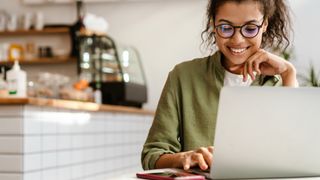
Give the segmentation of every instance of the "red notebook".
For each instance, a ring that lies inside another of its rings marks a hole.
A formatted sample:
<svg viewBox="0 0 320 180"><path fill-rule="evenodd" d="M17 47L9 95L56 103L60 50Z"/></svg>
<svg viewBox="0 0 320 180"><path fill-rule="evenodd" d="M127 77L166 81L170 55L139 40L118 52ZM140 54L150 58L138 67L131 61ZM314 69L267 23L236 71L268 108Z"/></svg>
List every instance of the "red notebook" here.
<svg viewBox="0 0 320 180"><path fill-rule="evenodd" d="M180 169L156 169L154 170L144 171L136 174L136 175L138 178L154 180L205 180L205 177L200 175L193 174L188 172L186 172Z"/></svg>

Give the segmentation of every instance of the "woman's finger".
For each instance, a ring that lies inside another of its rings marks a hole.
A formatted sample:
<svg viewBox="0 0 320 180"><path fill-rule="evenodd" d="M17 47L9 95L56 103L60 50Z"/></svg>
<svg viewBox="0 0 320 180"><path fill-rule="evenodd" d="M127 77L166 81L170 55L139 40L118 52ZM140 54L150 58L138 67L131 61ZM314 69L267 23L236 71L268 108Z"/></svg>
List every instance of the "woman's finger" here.
<svg viewBox="0 0 320 180"><path fill-rule="evenodd" d="M214 149L214 147L213 146L209 146L208 149L211 154L213 153Z"/></svg>
<svg viewBox="0 0 320 180"><path fill-rule="evenodd" d="M246 82L247 80L247 61L244 65L243 72L243 82Z"/></svg>
<svg viewBox="0 0 320 180"><path fill-rule="evenodd" d="M202 154L203 157L206 162L207 165L210 166L212 162L212 154L207 148L201 147L203 148L199 148L197 151L197 152Z"/></svg>
<svg viewBox="0 0 320 180"><path fill-rule="evenodd" d="M255 76L253 72L253 67L254 61L248 61L247 64L247 71L253 81L255 78Z"/></svg>
<svg viewBox="0 0 320 180"><path fill-rule="evenodd" d="M256 74L261 75L260 64L259 62L255 62L254 65L254 70L258 73Z"/></svg>
<svg viewBox="0 0 320 180"><path fill-rule="evenodd" d="M264 54L266 53L262 53L265 51L259 51L259 53L257 53L250 57L247 62L248 62L248 70L250 75L253 81L254 79L255 81L255 74L252 72L255 71L259 74L259 72L262 72L259 69L259 62L264 61L265 61ZM258 70L257 68L258 66Z"/></svg>
<svg viewBox="0 0 320 180"><path fill-rule="evenodd" d="M191 165L191 157L189 156L185 156L187 157L183 158L182 165L183 163L183 169L185 170L189 170Z"/></svg>
<svg viewBox="0 0 320 180"><path fill-rule="evenodd" d="M193 155L192 153L191 160L196 163L197 163L202 170L206 170L208 167L208 166L205 160L204 159L203 155L200 153L194 153Z"/></svg>

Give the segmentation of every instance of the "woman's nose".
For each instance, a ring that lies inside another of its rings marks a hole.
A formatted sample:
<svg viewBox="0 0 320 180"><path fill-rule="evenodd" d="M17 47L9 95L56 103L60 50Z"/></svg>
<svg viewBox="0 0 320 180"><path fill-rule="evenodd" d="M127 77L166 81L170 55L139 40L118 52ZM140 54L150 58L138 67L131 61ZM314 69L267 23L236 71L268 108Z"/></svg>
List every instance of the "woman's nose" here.
<svg viewBox="0 0 320 180"><path fill-rule="evenodd" d="M231 41L235 43L240 43L245 41L245 36L244 38L240 31L240 29L236 29L234 34L231 38Z"/></svg>

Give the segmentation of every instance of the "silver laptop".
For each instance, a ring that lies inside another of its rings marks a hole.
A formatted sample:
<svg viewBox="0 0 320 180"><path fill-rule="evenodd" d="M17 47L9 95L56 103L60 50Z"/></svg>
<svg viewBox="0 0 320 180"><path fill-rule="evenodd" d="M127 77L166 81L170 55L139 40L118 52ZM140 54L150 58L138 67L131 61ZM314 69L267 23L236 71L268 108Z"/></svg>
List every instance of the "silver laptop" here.
<svg viewBox="0 0 320 180"><path fill-rule="evenodd" d="M320 88L300 88L268 87L252 87L248 88L240 87L224 87L221 92L218 113L214 147L213 162L210 173L210 178L215 179L229 179L272 178L295 177L311 177L320 176Z"/></svg>

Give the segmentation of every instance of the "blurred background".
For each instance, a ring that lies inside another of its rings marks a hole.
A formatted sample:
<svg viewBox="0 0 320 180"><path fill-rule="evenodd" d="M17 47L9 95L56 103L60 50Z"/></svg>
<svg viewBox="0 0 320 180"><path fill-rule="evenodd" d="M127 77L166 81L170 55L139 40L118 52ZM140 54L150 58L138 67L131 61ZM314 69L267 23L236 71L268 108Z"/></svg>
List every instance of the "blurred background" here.
<svg viewBox="0 0 320 180"><path fill-rule="evenodd" d="M152 121L162 89L168 74L178 63L200 57L208 56L211 52L201 46L201 34L205 26L207 0L85 0L81 1L69 0L0 0L0 105L0 163L0 179L17 180L37 180L48 179L71 180L80 179L91 180L114 179L128 173L133 177L137 171L141 171L140 160L140 153ZM320 0L288 0L292 10L294 32L291 45L282 55L296 66L300 85L320 87L320 61L317 50L320 40L318 32L320 27L319 13Z"/></svg>
<svg viewBox="0 0 320 180"><path fill-rule="evenodd" d="M168 73L177 63L199 57L208 55L208 51L200 47L201 41L201 33L204 28L205 18L205 13L207 2L206 0L84 0L84 14L90 13L102 17L107 21L108 25L107 35L113 38L116 42L132 46L139 52L141 63L143 67L148 91L147 96L148 101L143 106L148 109L155 109L163 86ZM294 33L292 45L289 49L290 59L297 67L299 74L305 76L309 76L311 63L314 67L315 71L318 72L319 62L316 48L320 39L320 37L317 32L320 24L316 19L319 15L317 8L320 4L318 0L289 0L293 15ZM71 25L78 21L76 3L70 0L1 0L1 9L10 15L22 16L28 14L34 14L39 13L43 19L44 26L49 25ZM62 70L59 65L54 65L49 68L44 65L33 66L28 64L24 68L27 70L29 78L33 78L35 73L40 71L57 72L66 74L74 78L77 74L73 64L63 65L68 71ZM51 44L45 41L55 41L50 37L43 37L32 36L30 41L40 41L37 45L42 44ZM60 48L52 47L63 53L63 49L68 49L69 45L62 44L57 43ZM6 41L18 40L12 36L8 39L2 37L1 43ZM31 37L27 35L18 37L26 40ZM306 84L304 79L300 79L300 84ZM58 34L54 39L61 38Z"/></svg>

